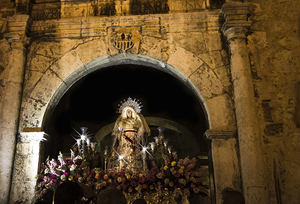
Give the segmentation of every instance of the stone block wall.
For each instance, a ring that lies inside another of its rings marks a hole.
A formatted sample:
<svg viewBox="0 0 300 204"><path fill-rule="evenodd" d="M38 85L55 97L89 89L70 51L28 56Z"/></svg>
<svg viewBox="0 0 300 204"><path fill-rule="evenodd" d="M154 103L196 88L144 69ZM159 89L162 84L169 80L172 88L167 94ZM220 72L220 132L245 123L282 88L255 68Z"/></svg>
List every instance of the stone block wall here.
<svg viewBox="0 0 300 204"><path fill-rule="evenodd" d="M269 185L274 187L270 190L274 192L269 195L273 199L272 203L300 203L300 198L299 194L300 186L300 128L296 126L297 116L296 112L299 107L299 102L297 102L297 93L299 93L299 86L297 86L300 80L300 6L298 1L288 0L273 1L269 0L263 1L249 0L247 1L253 3L253 10L254 14L252 18L253 23L250 35L248 37L248 42L250 53L251 70L254 83L256 101L259 112L258 113L260 120L258 128L261 130L263 138L263 148L265 156L265 160L268 176Z"/></svg>

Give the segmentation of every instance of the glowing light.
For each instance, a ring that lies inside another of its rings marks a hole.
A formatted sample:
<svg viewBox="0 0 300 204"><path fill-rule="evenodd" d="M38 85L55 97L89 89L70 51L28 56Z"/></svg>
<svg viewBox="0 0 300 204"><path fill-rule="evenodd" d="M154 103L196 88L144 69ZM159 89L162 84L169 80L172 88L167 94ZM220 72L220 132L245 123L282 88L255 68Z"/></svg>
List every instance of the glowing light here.
<svg viewBox="0 0 300 204"><path fill-rule="evenodd" d="M79 148L81 140L80 139L76 139L76 142Z"/></svg>
<svg viewBox="0 0 300 204"><path fill-rule="evenodd" d="M87 137L87 136L83 134L81 135L80 136L81 140L85 141Z"/></svg>
<svg viewBox="0 0 300 204"><path fill-rule="evenodd" d="M119 155L119 160L123 160L125 156L123 155Z"/></svg>
<svg viewBox="0 0 300 204"><path fill-rule="evenodd" d="M144 146L143 148L142 146L142 152L145 153L146 152L148 148Z"/></svg>

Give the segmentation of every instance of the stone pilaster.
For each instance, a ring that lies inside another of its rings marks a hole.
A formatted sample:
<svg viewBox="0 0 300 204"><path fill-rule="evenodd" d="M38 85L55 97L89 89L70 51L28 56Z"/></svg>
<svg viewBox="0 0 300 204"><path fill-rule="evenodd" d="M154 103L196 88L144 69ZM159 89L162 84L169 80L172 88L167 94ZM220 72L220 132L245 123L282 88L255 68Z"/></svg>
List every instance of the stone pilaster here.
<svg viewBox="0 0 300 204"><path fill-rule="evenodd" d="M21 132L18 137L18 142L16 147L16 151L14 165L13 175L11 189L10 199L10 203L31 203L34 196L36 181L36 176L38 172L39 163L40 159L40 143L44 138L45 133L38 130L28 130L31 132Z"/></svg>
<svg viewBox="0 0 300 204"><path fill-rule="evenodd" d="M223 33L227 39L230 53L230 62L232 79L234 90L234 97L238 134L239 148L243 189L244 197L245 195L246 204L269 203L265 183L265 172L261 144L262 140L258 124L257 123L258 119L254 95L254 91L250 67L248 48L246 43L247 37L247 32L249 31L251 23L248 19L249 15L249 5L244 3L231 2L223 5L222 11L224 15L225 21L222 29Z"/></svg>
<svg viewBox="0 0 300 204"><path fill-rule="evenodd" d="M4 35L3 35L10 47L9 52L6 53L8 65L4 67L2 83L3 85L2 89L3 91L2 99L0 102L0 172L0 203L7 203L9 195L12 167L15 149L15 144L18 125L22 91L26 53L25 45L27 41L26 36L26 31L28 19L28 15L17 15L7 18L7 27Z"/></svg>
<svg viewBox="0 0 300 204"><path fill-rule="evenodd" d="M204 133L206 137L211 140L211 151L213 163L214 177L216 204L222 204L222 193L225 188L233 189L240 192L241 191L240 170L238 160L236 145L236 141L235 132L231 131L221 130L208 130Z"/></svg>

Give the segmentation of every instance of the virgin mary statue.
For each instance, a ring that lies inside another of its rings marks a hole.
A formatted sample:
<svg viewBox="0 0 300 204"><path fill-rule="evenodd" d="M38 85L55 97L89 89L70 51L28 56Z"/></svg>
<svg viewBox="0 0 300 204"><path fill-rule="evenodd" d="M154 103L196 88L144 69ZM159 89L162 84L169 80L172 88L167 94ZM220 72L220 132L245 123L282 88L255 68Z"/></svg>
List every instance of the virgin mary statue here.
<svg viewBox="0 0 300 204"><path fill-rule="evenodd" d="M127 171L136 172L140 171L142 169L147 169L146 165L145 158L142 152L145 142L144 135L150 135L150 130L144 118L141 113L141 104L135 99L131 99L130 97L120 105L118 111L120 115L116 121L112 132L113 138L112 150L112 154L109 160L108 164L108 168L115 168L122 169Z"/></svg>

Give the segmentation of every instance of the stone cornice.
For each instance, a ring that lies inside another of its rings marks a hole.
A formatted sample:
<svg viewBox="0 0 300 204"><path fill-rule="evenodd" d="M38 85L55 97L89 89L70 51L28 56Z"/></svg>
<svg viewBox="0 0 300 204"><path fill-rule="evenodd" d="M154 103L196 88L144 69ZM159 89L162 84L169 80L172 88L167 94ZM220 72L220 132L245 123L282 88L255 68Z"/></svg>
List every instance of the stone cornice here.
<svg viewBox="0 0 300 204"><path fill-rule="evenodd" d="M209 140L216 139L227 139L236 137L236 135L234 131L226 130L213 130L209 129L211 130L207 130L205 133L206 138L211 139Z"/></svg>
<svg viewBox="0 0 300 204"><path fill-rule="evenodd" d="M250 14L250 5L246 3L234 2L228 2L223 5L222 9L222 13L224 17L224 23L222 27L222 31L223 33L226 37L228 41L232 40L233 39L240 38L245 39L246 35L250 28L251 24L251 23L248 18Z"/></svg>
<svg viewBox="0 0 300 204"><path fill-rule="evenodd" d="M30 37L37 38L47 37L48 38L74 38L97 37L105 37L109 28L120 27L139 27L143 33L154 32L190 32L213 31L220 31L220 10L216 11L208 11L188 13L161 14L141 15L124 16L98 17L70 18L63 18L56 20L34 21L32 22L30 32Z"/></svg>

